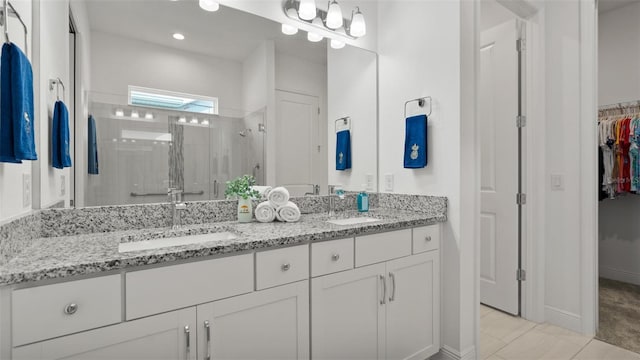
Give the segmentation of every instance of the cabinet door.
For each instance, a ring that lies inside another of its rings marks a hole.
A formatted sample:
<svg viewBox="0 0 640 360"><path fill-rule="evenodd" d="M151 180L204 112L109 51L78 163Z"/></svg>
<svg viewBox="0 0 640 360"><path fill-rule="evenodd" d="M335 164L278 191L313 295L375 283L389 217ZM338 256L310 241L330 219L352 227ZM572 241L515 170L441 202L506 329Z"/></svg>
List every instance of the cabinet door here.
<svg viewBox="0 0 640 360"><path fill-rule="evenodd" d="M214 359L226 360L233 359L309 359L309 295L308 280L298 282L231 298L197 306L198 328L199 359L205 360Z"/></svg>
<svg viewBox="0 0 640 360"><path fill-rule="evenodd" d="M384 285L385 263L363 267L312 279L312 358L321 360L334 359L364 359L368 360L385 358L385 305L386 299Z"/></svg>
<svg viewBox="0 0 640 360"><path fill-rule="evenodd" d="M387 359L393 360L404 359L425 359L439 351L440 344L439 335L440 297L439 284L439 253L435 251L424 253L388 262L387 266L389 291L387 309Z"/></svg>
<svg viewBox="0 0 640 360"><path fill-rule="evenodd" d="M194 307L182 310L163 314L58 338L13 349L13 360L56 360L60 359L71 360L137 360L141 359L156 360L196 359L196 342L195 331L196 311Z"/></svg>

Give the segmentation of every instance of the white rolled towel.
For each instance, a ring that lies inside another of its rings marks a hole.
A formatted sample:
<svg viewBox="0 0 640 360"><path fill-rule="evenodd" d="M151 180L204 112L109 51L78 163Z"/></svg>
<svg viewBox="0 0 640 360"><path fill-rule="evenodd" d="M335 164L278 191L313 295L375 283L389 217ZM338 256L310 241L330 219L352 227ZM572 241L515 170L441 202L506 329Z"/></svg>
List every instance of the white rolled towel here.
<svg viewBox="0 0 640 360"><path fill-rule="evenodd" d="M289 201L290 195L287 189L283 187L276 187L271 190L268 195L268 199L271 203L273 207L278 208L282 206L287 205L288 201Z"/></svg>
<svg viewBox="0 0 640 360"><path fill-rule="evenodd" d="M278 207L276 211L276 217L279 221L290 222L295 222L299 220L301 216L301 213L297 205L289 201L286 205Z"/></svg>
<svg viewBox="0 0 640 360"><path fill-rule="evenodd" d="M273 188L270 186L252 186L251 189L254 190L258 191L260 194L260 199L258 200L267 200L269 193Z"/></svg>
<svg viewBox="0 0 640 360"><path fill-rule="evenodd" d="M261 203L256 207L255 212L255 217L258 221L262 223L266 223L274 221L276 217L276 209L267 201Z"/></svg>

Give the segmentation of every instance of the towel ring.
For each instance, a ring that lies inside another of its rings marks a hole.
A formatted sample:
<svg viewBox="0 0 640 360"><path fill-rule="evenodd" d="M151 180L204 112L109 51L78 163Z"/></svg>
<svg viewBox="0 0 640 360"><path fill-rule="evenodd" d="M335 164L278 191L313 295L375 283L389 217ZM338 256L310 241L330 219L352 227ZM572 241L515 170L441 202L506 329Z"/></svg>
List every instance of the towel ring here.
<svg viewBox="0 0 640 360"><path fill-rule="evenodd" d="M64 84L62 80L58 77L58 78L49 80L49 91L53 91L55 85L56 89L56 96L57 100L60 100L59 91L60 86L62 87L63 93L63 101L65 97L65 93L66 89Z"/></svg>
<svg viewBox="0 0 640 360"><path fill-rule="evenodd" d="M407 116L407 105L412 102L417 102L419 107L422 108L424 107L427 99L429 100L429 111L424 115L430 116L432 112L432 97L430 96L425 96L427 97L423 97L410 100L406 101L404 105L404 117L406 120Z"/></svg>
<svg viewBox="0 0 640 360"><path fill-rule="evenodd" d="M349 116L341 118L335 120L334 124L336 133L345 130L351 130L351 120ZM340 122L342 122L342 127L340 126Z"/></svg>

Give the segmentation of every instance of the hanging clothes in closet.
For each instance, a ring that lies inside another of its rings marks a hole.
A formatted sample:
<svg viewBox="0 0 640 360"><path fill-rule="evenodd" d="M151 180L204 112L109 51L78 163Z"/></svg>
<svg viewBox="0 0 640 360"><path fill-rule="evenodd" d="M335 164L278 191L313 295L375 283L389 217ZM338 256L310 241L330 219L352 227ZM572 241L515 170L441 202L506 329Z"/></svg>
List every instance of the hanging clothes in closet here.
<svg viewBox="0 0 640 360"><path fill-rule="evenodd" d="M607 198L612 199L623 194L640 194L640 105L635 105L624 107L620 105L615 108L604 109L600 111L598 124L599 134L599 155L600 165L599 181L601 184L599 200Z"/></svg>

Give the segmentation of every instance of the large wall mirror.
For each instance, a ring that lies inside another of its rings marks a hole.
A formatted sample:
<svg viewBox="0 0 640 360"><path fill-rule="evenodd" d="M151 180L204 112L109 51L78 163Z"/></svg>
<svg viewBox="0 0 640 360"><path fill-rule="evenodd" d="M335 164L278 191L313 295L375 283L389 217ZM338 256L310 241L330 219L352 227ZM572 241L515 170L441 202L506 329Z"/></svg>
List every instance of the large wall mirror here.
<svg viewBox="0 0 640 360"><path fill-rule="evenodd" d="M226 181L245 174L253 175L260 185L287 186L293 195L327 194L327 184L341 184L347 190L359 190L364 186L370 191L377 191L377 57L375 53L354 47L331 48L328 41L310 42L304 30L292 35L282 34L280 23L224 6L215 12L204 11L193 0L105 1L86 2L91 28L90 88L86 95L88 110L96 125L76 140L76 155L73 199L76 206L94 206L166 202L168 188L183 189L187 201L223 199ZM336 170L336 131L343 117L350 118L352 168L344 171ZM98 158L98 169L93 166L93 156Z"/></svg>

